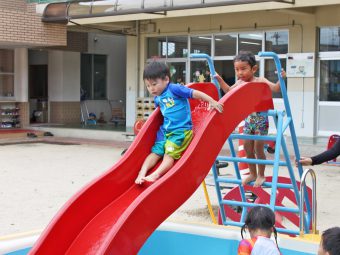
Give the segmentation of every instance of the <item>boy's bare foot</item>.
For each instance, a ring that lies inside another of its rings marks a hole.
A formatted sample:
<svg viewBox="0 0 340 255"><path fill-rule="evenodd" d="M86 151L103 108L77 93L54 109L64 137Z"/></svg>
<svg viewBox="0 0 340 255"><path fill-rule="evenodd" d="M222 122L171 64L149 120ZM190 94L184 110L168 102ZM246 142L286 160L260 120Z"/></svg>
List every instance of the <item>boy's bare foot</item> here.
<svg viewBox="0 0 340 255"><path fill-rule="evenodd" d="M247 184L252 181L256 180L257 176L258 175L249 174L246 178L242 180L242 184L243 186Z"/></svg>
<svg viewBox="0 0 340 255"><path fill-rule="evenodd" d="M265 179L266 181L265 176L262 176L258 175L255 181L254 186L254 187L258 187L262 186L262 185L265 181Z"/></svg>
<svg viewBox="0 0 340 255"><path fill-rule="evenodd" d="M158 174L154 173L151 174L147 176L142 178L143 182L145 181L150 182L154 182L160 178L160 176Z"/></svg>
<svg viewBox="0 0 340 255"><path fill-rule="evenodd" d="M136 179L135 182L135 183L140 185L141 184L145 181L143 179L145 176L139 174Z"/></svg>

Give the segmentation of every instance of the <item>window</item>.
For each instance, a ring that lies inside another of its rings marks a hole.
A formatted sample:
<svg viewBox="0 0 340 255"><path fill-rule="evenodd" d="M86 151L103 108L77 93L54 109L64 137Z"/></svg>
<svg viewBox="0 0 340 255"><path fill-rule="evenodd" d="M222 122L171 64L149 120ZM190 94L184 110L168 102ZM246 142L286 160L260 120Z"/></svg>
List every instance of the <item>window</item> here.
<svg viewBox="0 0 340 255"><path fill-rule="evenodd" d="M326 51L340 51L340 27L323 27L325 28L320 28L319 33L319 51L323 52Z"/></svg>
<svg viewBox="0 0 340 255"><path fill-rule="evenodd" d="M277 54L286 54L288 51L288 31L277 31L273 32L266 32L265 35L265 50L268 51L274 52Z"/></svg>
<svg viewBox="0 0 340 255"><path fill-rule="evenodd" d="M147 45L148 52L147 57L150 58L165 58L166 56L166 37L156 37L154 38L148 38Z"/></svg>
<svg viewBox="0 0 340 255"><path fill-rule="evenodd" d="M257 55L258 51L262 51L262 42L263 34L261 33L246 33L244 34L239 34L239 39L238 46L239 52L242 51L250 51L254 54Z"/></svg>
<svg viewBox="0 0 340 255"><path fill-rule="evenodd" d="M107 82L107 55L81 54L81 79L82 99L86 99L101 100L107 98L106 94Z"/></svg>
<svg viewBox="0 0 340 255"><path fill-rule="evenodd" d="M215 56L231 56L236 54L237 39L237 35L216 35L215 38Z"/></svg>
<svg viewBox="0 0 340 255"><path fill-rule="evenodd" d="M191 66L191 70L190 81L193 82L209 82L211 81L210 76L210 71L208 65L206 61L192 61L190 62Z"/></svg>
<svg viewBox="0 0 340 255"><path fill-rule="evenodd" d="M186 80L185 78L186 72L186 67L185 62L169 62L171 63L167 63L169 67L170 71L170 79L172 83L176 83L184 85Z"/></svg>
<svg viewBox="0 0 340 255"><path fill-rule="evenodd" d="M210 36L194 36L196 37L191 37L191 53L205 53L209 55L211 55L211 43L212 37Z"/></svg>
<svg viewBox="0 0 340 255"><path fill-rule="evenodd" d="M214 62L215 70L223 79L229 86L233 85L235 82L235 76L233 60L217 60L215 61ZM224 96L224 93L223 94Z"/></svg>
<svg viewBox="0 0 340 255"><path fill-rule="evenodd" d="M188 53L190 48L190 53L204 53L213 57L215 69L229 85L235 84L235 74L233 64L233 60L238 51L250 51L256 55L261 51L272 51L278 54L283 68L286 68L286 54L288 53L289 35L288 31L284 30L276 30L274 31L258 31L243 33L218 34L187 36L164 36L147 39L147 55L149 60L155 57L159 58L169 64L171 72L171 82L183 81L187 82L210 81L209 68L206 61L202 59L190 59ZM258 58L257 63L259 68L255 75L258 76L264 76L273 82L277 82L276 68L272 59ZM281 93L274 93L273 98L281 98Z"/></svg>
<svg viewBox="0 0 340 255"><path fill-rule="evenodd" d="M265 77L270 81L274 83L276 83L278 80L278 76L276 72L276 67L273 59L266 59L265 62L265 70L264 77ZM286 59L280 59L281 65L281 66L285 71L286 69ZM282 98L282 96L281 92L275 92L277 93L273 93L273 98ZM286 87L287 89L287 82L285 82Z"/></svg>
<svg viewBox="0 0 340 255"><path fill-rule="evenodd" d="M170 58L180 58L187 57L188 55L188 39L185 35L185 37L181 36L176 36L178 37L168 37L167 40L167 57Z"/></svg>
<svg viewBox="0 0 340 255"><path fill-rule="evenodd" d="M147 53L148 58L180 58L187 57L188 55L188 38L186 35L185 37L181 36L175 36L173 37L162 37L148 38L147 44L148 50L148 55Z"/></svg>
<svg viewBox="0 0 340 255"><path fill-rule="evenodd" d="M320 101L340 101L340 60L321 60L320 63Z"/></svg>
<svg viewBox="0 0 340 255"><path fill-rule="evenodd" d="M0 97L14 97L14 51L12 50L0 49Z"/></svg>

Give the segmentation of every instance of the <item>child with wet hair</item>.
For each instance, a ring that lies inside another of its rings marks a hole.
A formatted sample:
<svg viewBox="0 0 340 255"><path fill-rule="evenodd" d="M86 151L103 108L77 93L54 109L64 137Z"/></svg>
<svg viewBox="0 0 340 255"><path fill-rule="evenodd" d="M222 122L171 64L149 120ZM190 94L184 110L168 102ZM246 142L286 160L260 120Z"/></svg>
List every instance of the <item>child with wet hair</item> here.
<svg viewBox="0 0 340 255"><path fill-rule="evenodd" d="M340 227L334 227L328 229L323 232L318 252L318 255L339 255L340 253Z"/></svg>
<svg viewBox="0 0 340 255"><path fill-rule="evenodd" d="M182 155L190 143L193 137L191 111L190 109L189 98L202 100L209 103L209 109L215 109L219 112L223 112L223 104L216 101L208 95L198 90L195 90L188 87L170 82L170 72L169 68L165 63L155 61L148 64L145 68L143 74L143 78L147 89L152 96L154 96L155 106L160 108L160 111L163 117L163 123L160 127L157 133L156 140L149 155L145 159L143 164L135 181L136 184L142 184L145 182L154 182L167 172ZM148 171L154 167L162 158L162 161L155 171L149 174Z"/></svg>
<svg viewBox="0 0 340 255"><path fill-rule="evenodd" d="M247 83L257 82L266 83L273 92L280 92L280 82L273 83L264 77L256 77L255 75L258 69L256 59L253 53L245 51L241 51L234 59L234 68L237 79L234 85L230 86L218 75L215 76L221 87L224 93L226 93L240 85ZM259 112L253 112L245 119L244 134L249 135L253 135L258 134L264 136L268 135L269 123L268 117L265 113ZM245 177L242 181L242 185L246 185L250 182L254 181L254 187L260 187L265 181L265 165L261 164L257 166L254 164L249 164L249 168L250 174ZM266 160L266 156L264 153L264 140L245 140L244 147L247 158L253 159L254 158ZM284 78L286 74L282 68L280 76Z"/></svg>
<svg viewBox="0 0 340 255"><path fill-rule="evenodd" d="M238 251L238 255L281 255L277 243L277 232L275 228L275 215L272 210L266 207L260 206L256 206L249 211L246 218L245 223L241 229L241 233L242 239L239 244ZM243 234L246 230L247 229L250 235L250 239L244 239ZM276 243L270 239L273 232Z"/></svg>

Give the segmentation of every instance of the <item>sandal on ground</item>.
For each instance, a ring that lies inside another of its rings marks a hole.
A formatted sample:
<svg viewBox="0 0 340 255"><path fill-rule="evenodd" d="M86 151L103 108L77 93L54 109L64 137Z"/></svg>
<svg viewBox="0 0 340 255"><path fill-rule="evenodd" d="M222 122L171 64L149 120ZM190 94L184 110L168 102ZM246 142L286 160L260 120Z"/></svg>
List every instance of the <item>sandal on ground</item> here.
<svg viewBox="0 0 340 255"><path fill-rule="evenodd" d="M27 137L34 138L38 137L37 136L36 134L32 133L27 133Z"/></svg>

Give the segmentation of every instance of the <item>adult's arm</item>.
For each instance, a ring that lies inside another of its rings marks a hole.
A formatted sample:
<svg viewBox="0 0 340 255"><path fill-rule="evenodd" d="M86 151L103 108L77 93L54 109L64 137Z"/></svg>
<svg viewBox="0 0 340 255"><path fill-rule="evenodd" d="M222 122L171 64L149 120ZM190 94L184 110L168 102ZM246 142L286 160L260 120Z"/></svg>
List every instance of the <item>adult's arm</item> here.
<svg viewBox="0 0 340 255"><path fill-rule="evenodd" d="M338 139L336 143L333 146L333 147L326 151L322 153L315 156L311 157L312 161L312 165L315 165L323 163L333 159L340 155L340 139Z"/></svg>

